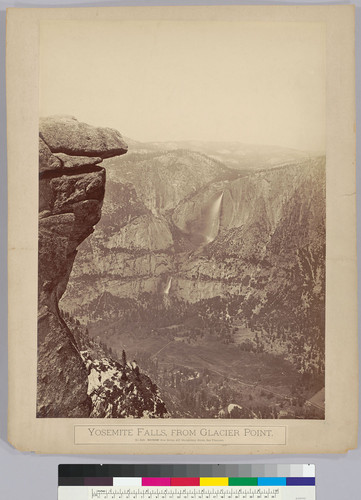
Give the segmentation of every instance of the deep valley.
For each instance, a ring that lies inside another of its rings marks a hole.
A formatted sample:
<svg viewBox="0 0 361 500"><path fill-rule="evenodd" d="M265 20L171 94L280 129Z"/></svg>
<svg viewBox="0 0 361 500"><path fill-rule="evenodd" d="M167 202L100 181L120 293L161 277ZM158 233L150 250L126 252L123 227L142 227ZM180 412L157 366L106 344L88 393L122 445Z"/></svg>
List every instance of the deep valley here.
<svg viewBox="0 0 361 500"><path fill-rule="evenodd" d="M174 418L324 418L325 334L325 157L275 148L267 149L252 147L203 144L144 144L128 140L129 150L126 155L105 160L107 180L102 216L93 233L79 247L67 288L60 304L66 318L78 318L92 340L109 348L114 359L121 359L123 350L157 386L169 414Z"/></svg>

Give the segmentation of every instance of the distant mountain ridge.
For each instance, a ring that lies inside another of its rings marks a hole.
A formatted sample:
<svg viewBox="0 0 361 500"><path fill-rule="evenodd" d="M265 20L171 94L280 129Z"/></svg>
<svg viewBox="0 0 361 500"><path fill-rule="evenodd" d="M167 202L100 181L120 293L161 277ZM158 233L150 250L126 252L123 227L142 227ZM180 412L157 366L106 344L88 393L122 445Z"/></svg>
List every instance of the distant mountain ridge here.
<svg viewBox="0 0 361 500"><path fill-rule="evenodd" d="M241 170L245 169L254 170L261 168L270 168L281 164L288 163L307 158L311 156L323 156L325 152L308 152L291 148L274 145L265 145L247 144L235 141L230 142L224 141L199 141L189 140L175 141L153 142L142 142L127 138L130 152L139 152L183 150L199 152L220 161L230 168Z"/></svg>

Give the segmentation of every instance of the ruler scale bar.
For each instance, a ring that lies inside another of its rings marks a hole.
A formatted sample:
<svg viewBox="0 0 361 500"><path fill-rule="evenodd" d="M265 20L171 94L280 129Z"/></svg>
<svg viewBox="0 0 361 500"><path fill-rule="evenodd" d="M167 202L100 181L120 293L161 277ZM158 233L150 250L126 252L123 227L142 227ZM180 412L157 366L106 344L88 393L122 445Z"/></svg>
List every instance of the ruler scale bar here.
<svg viewBox="0 0 361 500"><path fill-rule="evenodd" d="M91 488L88 493L88 500L108 500L112 499L143 500L149 499L153 500L160 499L179 499L183 500L200 499L205 500L210 499L215 500L236 499L271 499L280 500L282 496L279 488L231 488L229 489L221 487L199 488L195 489L191 488L172 488L163 489L154 487L152 488L111 488L107 489L103 488Z"/></svg>

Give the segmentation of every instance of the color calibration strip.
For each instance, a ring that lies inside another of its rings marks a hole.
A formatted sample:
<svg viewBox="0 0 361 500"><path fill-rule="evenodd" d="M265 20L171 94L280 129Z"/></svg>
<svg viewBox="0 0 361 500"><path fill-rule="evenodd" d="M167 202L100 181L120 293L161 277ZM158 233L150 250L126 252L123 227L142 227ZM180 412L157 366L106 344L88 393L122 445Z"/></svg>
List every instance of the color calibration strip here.
<svg viewBox="0 0 361 500"><path fill-rule="evenodd" d="M195 464L190 466L174 465L157 465L145 466L141 465L125 466L110 465L59 465L59 486L107 486L130 487L169 487L190 486L194 487L233 486L315 486L315 465L305 464L255 465L199 465ZM225 474L225 468L234 474ZM200 471L207 474L199 474Z"/></svg>
<svg viewBox="0 0 361 500"><path fill-rule="evenodd" d="M134 487L162 487L173 486L199 486L203 487L208 486L315 486L315 478L297 477L285 478L287 477L280 478L276 477L270 478L266 477L258 478L228 478L224 477L214 478L119 478L85 477L83 480L78 482L78 486L111 486ZM74 486L74 482L68 483L62 481L61 486L70 485Z"/></svg>
<svg viewBox="0 0 361 500"><path fill-rule="evenodd" d="M139 478L138 486L199 486L203 487L208 486L301 486L306 485L311 486L315 486L315 478L296 477L288 478L280 478L276 477L270 478L266 477L258 478L235 478L217 477L207 478ZM113 485L118 486L117 478L113 478Z"/></svg>

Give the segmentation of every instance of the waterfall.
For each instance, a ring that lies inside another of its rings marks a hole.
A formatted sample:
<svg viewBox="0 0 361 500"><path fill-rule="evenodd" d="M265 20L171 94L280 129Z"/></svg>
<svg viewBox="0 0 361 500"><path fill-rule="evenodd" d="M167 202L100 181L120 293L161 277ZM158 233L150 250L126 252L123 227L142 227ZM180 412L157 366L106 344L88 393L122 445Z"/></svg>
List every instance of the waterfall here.
<svg viewBox="0 0 361 500"><path fill-rule="evenodd" d="M219 230L220 214L223 196L223 191L216 199L211 206L209 212L207 224L205 229L206 229L204 235L207 243L211 242L215 239L217 235Z"/></svg>
<svg viewBox="0 0 361 500"><path fill-rule="evenodd" d="M172 277L169 277L168 281L165 288L163 292L163 303L165 307L166 308L168 309L171 305L171 299L169 295L169 294L171 287L172 281Z"/></svg>
<svg viewBox="0 0 361 500"><path fill-rule="evenodd" d="M187 229L192 241L197 247L201 248L214 240L217 236L219 231L222 206L222 202L224 194L223 191L221 193L215 194L203 204L197 215L190 223Z"/></svg>
<svg viewBox="0 0 361 500"><path fill-rule="evenodd" d="M164 295L168 295L170 290L172 281L172 277L170 277L167 284L165 289L164 291Z"/></svg>

